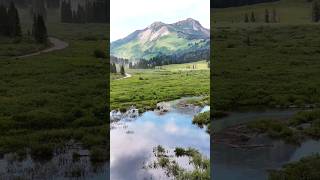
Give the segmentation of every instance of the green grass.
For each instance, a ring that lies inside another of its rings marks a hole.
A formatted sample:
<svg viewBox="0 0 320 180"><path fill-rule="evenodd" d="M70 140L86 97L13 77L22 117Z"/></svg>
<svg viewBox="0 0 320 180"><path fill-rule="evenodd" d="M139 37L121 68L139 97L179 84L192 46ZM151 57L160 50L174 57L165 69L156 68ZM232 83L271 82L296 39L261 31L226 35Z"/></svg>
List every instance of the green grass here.
<svg viewBox="0 0 320 180"><path fill-rule="evenodd" d="M285 142L295 144L299 144L305 140L305 139L310 138L317 140L320 138L320 110L318 109L307 111L301 111L297 113L292 117L288 119L283 120L275 119L264 119L251 122L247 124L248 129L257 133L261 134L265 134L272 138L284 140Z"/></svg>
<svg viewBox="0 0 320 180"><path fill-rule="evenodd" d="M48 45L38 44L30 37L18 38L14 39L6 37L0 36L0 45L1 43L0 50L0 58L3 58L11 56L12 57L23 55L35 52L43 49L47 47L47 46Z"/></svg>
<svg viewBox="0 0 320 180"><path fill-rule="evenodd" d="M320 25L311 24L313 25L267 25L248 28L228 27L230 28L215 28L213 31L214 45L212 49L214 53L212 63L212 76L211 83L215 85L211 92L214 99L212 103L217 110L224 109L236 109L240 107L252 107L256 106L273 107L287 107L294 105L302 107L309 104L316 105L320 103L320 92L318 87L320 87L320 61L318 61L320 43L320 39L317 32L320 30ZM249 36L250 44L248 45L247 40Z"/></svg>
<svg viewBox="0 0 320 180"><path fill-rule="evenodd" d="M110 80L115 80L125 77L119 73L113 73L111 74L110 75Z"/></svg>
<svg viewBox="0 0 320 180"><path fill-rule="evenodd" d="M37 158L44 156L49 157L48 154L52 154L54 149L63 147L66 142L73 139L77 142L81 142L85 148L92 149L96 152L108 151L109 138L107 138L109 133L109 123L107 120L107 108L108 66L107 59L99 59L94 57L94 51L98 48L106 48L107 42L102 39L107 39L108 29L108 25L96 24L63 24L52 21L48 23L48 29L50 36L57 37L71 44L67 49L22 59L13 59L7 56L1 57L0 66L0 154L10 152L24 152L30 148L32 157ZM22 19L24 33L29 28L30 19ZM20 53L24 53L26 51L19 49L14 49ZM55 15L50 14L48 18L53 18ZM24 42L18 46L27 46ZM22 14L27 12L22 11Z"/></svg>
<svg viewBox="0 0 320 180"><path fill-rule="evenodd" d="M250 16L253 11L256 18L256 24L260 24L264 22L265 9L268 9L270 13L275 9L277 13L279 18L279 22L282 24L302 24L311 23L311 11L312 3L310 3L305 0L281 0L276 2L270 3L264 3L252 5L237 7L226 8L220 9L212 9L211 12L212 22L214 26L218 26L228 24L232 26L239 26L239 22L241 26L244 24L245 14L246 12Z"/></svg>
<svg viewBox="0 0 320 180"><path fill-rule="evenodd" d="M209 96L209 70L196 70L198 71L189 70L177 71L177 68L185 66L186 65L172 65L163 67L166 69L131 70L128 72L134 76L130 78L119 80L111 81L111 91L110 96L111 109L127 108L133 105L138 108L146 110L155 108L157 102L166 101L177 99L188 96Z"/></svg>
<svg viewBox="0 0 320 180"><path fill-rule="evenodd" d="M192 123L197 125L201 128L204 128L204 126L207 126L207 132L210 133L210 121L211 123L210 115L210 111L208 111L206 112L200 113L194 117Z"/></svg>
<svg viewBox="0 0 320 180"><path fill-rule="evenodd" d="M318 155L311 155L313 156L306 157L301 159L300 161L294 162L284 165L282 169L278 170L274 170L270 172L268 179L271 180L281 180L288 179L293 180L310 179L319 179L320 175L320 156Z"/></svg>
<svg viewBox="0 0 320 180"><path fill-rule="evenodd" d="M220 9L212 9L212 34L213 38L212 53L212 66L211 83L214 84L211 92L213 100L212 104L216 110L229 110L243 108L254 108L258 106L276 108L287 108L293 106L305 107L311 105L319 106L320 102L320 70L319 72L320 62L318 61L320 42L320 38L317 33L320 29L320 25L315 23L311 23L311 4L306 1L294 0L280 0L282 1L271 3L266 3L241 7ZM278 16L280 19L280 23L262 23L265 8L268 8L270 12L274 6L277 10ZM244 12L250 12L255 11L260 20L256 23L243 23L244 17Z"/></svg>

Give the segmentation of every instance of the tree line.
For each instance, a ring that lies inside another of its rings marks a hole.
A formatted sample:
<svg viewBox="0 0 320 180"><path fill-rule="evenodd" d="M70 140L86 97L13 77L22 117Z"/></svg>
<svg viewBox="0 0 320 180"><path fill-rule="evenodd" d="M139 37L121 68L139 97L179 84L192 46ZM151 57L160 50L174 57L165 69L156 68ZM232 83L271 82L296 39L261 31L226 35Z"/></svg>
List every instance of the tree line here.
<svg viewBox="0 0 320 180"><path fill-rule="evenodd" d="M17 7L22 8L27 8L31 5L34 5L36 3L45 3L47 8L59 8L60 6L60 1L62 0L10 0L13 2L14 2ZM0 0L0 4L9 5L10 3L11 2L7 0Z"/></svg>
<svg viewBox="0 0 320 180"><path fill-rule="evenodd" d="M261 3L271 2L280 1L278 0L213 0L215 1L211 1L211 8L221 8L234 7L248 5L256 4Z"/></svg>
<svg viewBox="0 0 320 180"><path fill-rule="evenodd" d="M264 22L267 23L276 23L280 21L278 17L277 12L275 8L273 8L271 13L269 10L270 9L265 9L264 16ZM258 21L256 18L254 11L253 10L250 14L250 17L248 13L245 13L244 18L244 22L247 23L254 23Z"/></svg>
<svg viewBox="0 0 320 180"><path fill-rule="evenodd" d="M318 0L314 0L316 1L313 1L312 8L312 15L311 17L313 22L319 22L320 20L320 4Z"/></svg>
<svg viewBox="0 0 320 180"><path fill-rule="evenodd" d="M116 63L111 63L110 66L110 72L113 73L118 73L118 72L117 68ZM125 75L126 74L125 71L124 64L121 64L120 67L120 72L119 72L121 75Z"/></svg>
<svg viewBox="0 0 320 180"><path fill-rule="evenodd" d="M109 9L107 3L107 1L100 1L102 0L96 1L87 1L84 5L78 4L77 8L73 8L70 0L63 0L61 3L61 22L68 23L105 23L109 22Z"/></svg>
<svg viewBox="0 0 320 180"><path fill-rule="evenodd" d="M155 66L160 66L174 64L181 64L193 62L200 60L209 60L210 52L207 50L197 50L199 51L194 51L180 55L159 55L152 58L148 60L144 59L141 59L139 60L135 63L129 63L129 68L134 69L151 69L157 67Z"/></svg>
<svg viewBox="0 0 320 180"><path fill-rule="evenodd" d="M18 10L13 2L11 2L7 8L4 4L0 4L0 33L2 36L15 37L20 37L22 36L21 27Z"/></svg>
<svg viewBox="0 0 320 180"><path fill-rule="evenodd" d="M157 66L167 65L172 64L180 64L194 62L200 60L205 60L209 61L210 59L210 51L207 47L202 49L196 50L184 53L170 55L160 54L149 59L140 58L140 59L135 60L131 60L123 58L119 58L114 56L110 56L110 69L112 73L116 73L116 68L114 68L113 64L120 64L125 65L123 64L129 65L129 69L151 69Z"/></svg>
<svg viewBox="0 0 320 180"><path fill-rule="evenodd" d="M15 5L15 4L12 0L11 2L8 6L8 7L3 4L0 4L0 35L12 38L21 38L22 36L22 32L19 14L18 10ZM47 43L47 29L43 17L40 15L34 14L33 25L31 34L29 31L28 35L32 35L36 41L36 42L41 43Z"/></svg>

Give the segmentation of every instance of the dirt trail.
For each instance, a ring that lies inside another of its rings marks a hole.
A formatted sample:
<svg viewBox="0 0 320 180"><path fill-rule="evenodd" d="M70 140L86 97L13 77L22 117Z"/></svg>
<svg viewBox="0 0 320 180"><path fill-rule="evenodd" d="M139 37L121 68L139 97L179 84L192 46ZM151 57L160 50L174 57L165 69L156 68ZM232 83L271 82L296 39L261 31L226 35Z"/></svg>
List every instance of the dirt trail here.
<svg viewBox="0 0 320 180"><path fill-rule="evenodd" d="M64 49L68 47L69 45L68 43L61 40L53 37L50 37L48 38L49 40L52 45L53 46L51 46L46 49L33 53L20 56L14 58L18 59L34 56L39 55L43 53L47 53L58 50Z"/></svg>
<svg viewBox="0 0 320 180"><path fill-rule="evenodd" d="M119 80L128 78L132 77L132 75L127 73L125 73L125 77L123 77L115 80Z"/></svg>

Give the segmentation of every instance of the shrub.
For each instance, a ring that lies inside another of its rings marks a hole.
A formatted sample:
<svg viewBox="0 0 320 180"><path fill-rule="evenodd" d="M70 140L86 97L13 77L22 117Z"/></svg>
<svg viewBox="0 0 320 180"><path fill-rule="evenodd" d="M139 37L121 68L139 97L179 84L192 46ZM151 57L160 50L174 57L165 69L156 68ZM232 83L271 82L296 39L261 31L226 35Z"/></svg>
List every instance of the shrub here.
<svg viewBox="0 0 320 180"><path fill-rule="evenodd" d="M96 49L94 52L94 56L97 58L106 58L106 52L104 50Z"/></svg>

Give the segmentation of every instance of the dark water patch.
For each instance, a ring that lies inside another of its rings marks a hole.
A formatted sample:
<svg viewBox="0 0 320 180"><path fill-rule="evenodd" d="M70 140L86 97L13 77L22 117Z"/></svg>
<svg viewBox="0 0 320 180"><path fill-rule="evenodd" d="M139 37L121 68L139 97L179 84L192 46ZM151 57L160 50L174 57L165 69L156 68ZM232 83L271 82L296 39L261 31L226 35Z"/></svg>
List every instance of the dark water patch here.
<svg viewBox="0 0 320 180"><path fill-rule="evenodd" d="M320 141L312 140L308 140L300 144L300 146L287 144L282 141L276 141L264 136L252 140L254 144L271 144L267 147L247 149L249 148L234 148L227 145L214 143L214 138L212 139L213 145L212 144L213 165L211 168L213 178L217 180L222 180L226 179L231 180L246 180L250 179L255 180L266 180L268 176L268 170L281 168L283 165L293 161L296 161L303 157L311 155L320 152ZM212 126L217 133L221 132L229 127L247 123L253 121L266 118L275 119L290 119L298 110L276 110L274 111L244 112L231 113L229 116L214 122Z"/></svg>

